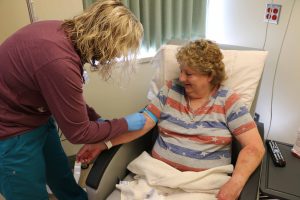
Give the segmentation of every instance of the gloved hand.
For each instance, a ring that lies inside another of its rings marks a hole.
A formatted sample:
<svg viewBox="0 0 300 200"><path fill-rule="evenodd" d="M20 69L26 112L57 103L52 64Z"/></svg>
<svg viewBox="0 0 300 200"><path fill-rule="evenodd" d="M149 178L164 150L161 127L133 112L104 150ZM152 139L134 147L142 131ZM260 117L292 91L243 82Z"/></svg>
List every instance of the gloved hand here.
<svg viewBox="0 0 300 200"><path fill-rule="evenodd" d="M139 130L143 128L146 121L146 119L143 114L139 113L135 113L127 116L125 116L125 119L128 125L128 131L132 131Z"/></svg>

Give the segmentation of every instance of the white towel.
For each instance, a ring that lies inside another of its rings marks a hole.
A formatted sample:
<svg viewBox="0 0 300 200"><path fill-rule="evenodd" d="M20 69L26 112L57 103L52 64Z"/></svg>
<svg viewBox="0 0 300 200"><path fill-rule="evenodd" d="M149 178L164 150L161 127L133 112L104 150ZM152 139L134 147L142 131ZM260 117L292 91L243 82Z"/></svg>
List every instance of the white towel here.
<svg viewBox="0 0 300 200"><path fill-rule="evenodd" d="M230 179L229 173L232 173L233 169L233 165L229 165L213 168L199 172L192 172L190 171L182 172L172 167L161 161L151 157L148 153L144 152L141 155L130 163L127 168L136 175L135 180L125 184L117 184L117 188L121 190L121 200L142 200L146 199L157 200L172 200L193 199L210 200L215 199L220 187Z"/></svg>

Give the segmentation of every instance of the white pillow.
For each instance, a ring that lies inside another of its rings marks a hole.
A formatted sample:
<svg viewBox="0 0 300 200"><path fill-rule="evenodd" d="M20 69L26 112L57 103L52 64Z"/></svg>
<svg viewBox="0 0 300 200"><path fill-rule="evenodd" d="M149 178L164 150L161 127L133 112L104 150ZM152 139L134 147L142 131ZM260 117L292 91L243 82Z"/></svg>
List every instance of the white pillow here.
<svg viewBox="0 0 300 200"><path fill-rule="evenodd" d="M224 57L223 61L225 65L225 70L227 74L228 78L224 83L224 84L237 92L240 96L242 101L245 103L249 110L250 110L256 91L259 81L261 77L265 61L267 55L267 51L249 50L222 50ZM177 63L176 56L177 51L180 46L174 45L165 45L160 48L155 56L154 55L153 63L156 68L156 71L153 79L151 82L150 89L148 93L148 99L150 100L156 95L160 88L164 85L165 81L174 79L178 77L179 73L179 64Z"/></svg>

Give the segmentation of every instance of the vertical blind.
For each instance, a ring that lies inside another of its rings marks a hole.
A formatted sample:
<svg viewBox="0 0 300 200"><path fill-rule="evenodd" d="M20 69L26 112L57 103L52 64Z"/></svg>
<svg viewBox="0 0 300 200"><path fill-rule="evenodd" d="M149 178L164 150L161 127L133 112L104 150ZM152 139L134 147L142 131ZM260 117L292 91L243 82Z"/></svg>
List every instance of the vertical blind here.
<svg viewBox="0 0 300 200"><path fill-rule="evenodd" d="M148 50L152 48L156 49L171 40L188 40L198 38L204 38L205 34L206 10L207 0L121 0L137 17L142 22L144 29L144 38L142 47ZM83 4L85 8L97 0L83 0Z"/></svg>

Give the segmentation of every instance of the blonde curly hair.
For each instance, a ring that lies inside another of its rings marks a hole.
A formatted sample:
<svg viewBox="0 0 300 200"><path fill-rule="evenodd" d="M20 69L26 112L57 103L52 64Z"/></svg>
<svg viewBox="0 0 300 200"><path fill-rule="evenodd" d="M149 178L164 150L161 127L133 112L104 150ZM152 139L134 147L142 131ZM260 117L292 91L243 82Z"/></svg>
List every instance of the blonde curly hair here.
<svg viewBox="0 0 300 200"><path fill-rule="evenodd" d="M110 77L111 69L112 65L116 63L116 58L123 57L123 61L135 60L135 58L139 49L143 35L143 26L130 10L121 2L117 0L98 0L85 11L81 14L63 22L62 27L70 39L81 58L83 63L91 63L95 66L95 61L99 61L99 65L93 67L100 69L100 74L104 77Z"/></svg>
<svg viewBox="0 0 300 200"><path fill-rule="evenodd" d="M202 74L207 75L212 77L211 85L216 86L222 84L224 80L226 80L225 66L223 62L222 63L223 56L222 52L217 44L213 42L208 40L200 39L201 40L196 40L189 43L185 46L181 47L178 51L176 55L177 60L179 64L191 67L197 71Z"/></svg>

